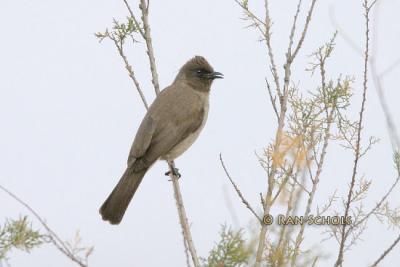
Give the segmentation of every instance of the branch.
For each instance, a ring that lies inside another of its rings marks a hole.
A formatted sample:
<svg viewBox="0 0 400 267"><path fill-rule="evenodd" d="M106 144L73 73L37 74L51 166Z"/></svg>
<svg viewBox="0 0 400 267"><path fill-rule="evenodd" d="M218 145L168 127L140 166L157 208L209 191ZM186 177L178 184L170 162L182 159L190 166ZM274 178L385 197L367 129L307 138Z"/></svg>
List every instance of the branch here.
<svg viewBox="0 0 400 267"><path fill-rule="evenodd" d="M127 1L128 0L123 0L134 22L136 27L140 33L144 40L145 38L146 40L145 35L142 28L141 28L139 23L134 14L130 6Z"/></svg>
<svg viewBox="0 0 400 267"><path fill-rule="evenodd" d="M362 219L355 224L351 226L349 230L347 231L350 231L362 224L365 220L367 220L370 216L376 212L376 210L380 208L384 202L389 196L400 180L400 176L398 176L394 183L393 183L389 189L386 193L375 206L375 207L368 212Z"/></svg>
<svg viewBox="0 0 400 267"><path fill-rule="evenodd" d="M308 198L307 203L303 217L303 218L307 218L311 211L311 206L320 180L320 176L323 168L329 142L331 134L331 127L333 120L335 108L336 103L334 103L327 115L327 125L324 131L324 138L323 145L319 160L317 166L317 168L315 176L312 180L313 183L311 191ZM296 266L296 262L300 247L303 240L303 236L305 229L306 224L301 224L299 232L296 238L294 251L291 260L291 265L292 267ZM325 62L321 60L321 79L322 87L326 86L325 85L325 70L324 66ZM309 164L307 164L310 172ZM324 90L326 88L321 88Z"/></svg>
<svg viewBox="0 0 400 267"><path fill-rule="evenodd" d="M303 218L307 218L311 211L311 207L317 188L319 181L319 177L322 171L323 163L325 158L330 136L330 129L332 121L333 109L329 115L330 119L328 119L328 125L325 130L325 134L323 148L320 157L320 161L317 167L315 178L313 181L312 189L309 193L309 195ZM301 244L304 239L303 237L305 229L306 224L301 224L300 229L297 235L294 248L293 255L291 259L291 265L292 267L296 266L296 262L300 247Z"/></svg>
<svg viewBox="0 0 400 267"><path fill-rule="evenodd" d="M290 228L287 232L288 225L285 224L281 226L281 228L279 236L278 243L276 246L276 250L278 251L282 251L286 248L283 247L287 244L291 234L291 230ZM294 194L296 190L296 183L292 183L290 191L289 198L287 202L287 206L285 216L287 219L296 207L296 203L293 208L294 200L298 200L300 198L296 198L296 195ZM278 258L278 262L271 264L274 266L283 266L285 263L281 261L280 257L276 257ZM293 180L297 180L298 172L299 174L299 168L298 170L295 174ZM294 201L297 202L299 201Z"/></svg>
<svg viewBox="0 0 400 267"><path fill-rule="evenodd" d="M394 123L385 98L383 85L382 84L382 78L397 67L400 63L400 58L396 59L391 65L381 72L379 74L376 68L375 61L375 55L373 52L369 60L370 70L375 89L378 95L381 107L384 113L388 130L389 132L391 143L394 151L400 149L400 138ZM331 8L330 13L331 21L335 28L339 29L339 32L346 42L350 46L360 55L363 56L363 53L361 49L352 39L340 26L335 18L335 14L333 8ZM368 8L372 8L374 4L379 3L375 0ZM374 32L377 33L376 29Z"/></svg>
<svg viewBox="0 0 400 267"><path fill-rule="evenodd" d="M386 249L382 255L374 262L375 263L371 265L371 267L375 267L379 265L377 264L380 263L393 249L400 241L400 235L399 235L388 249Z"/></svg>
<svg viewBox="0 0 400 267"><path fill-rule="evenodd" d="M279 120L279 115L278 110L276 104L276 96L273 96L272 91L270 85L267 78L266 80L265 78L266 82L268 91L270 98L271 103L273 107L273 109L277 118L278 122Z"/></svg>
<svg viewBox="0 0 400 267"><path fill-rule="evenodd" d="M258 220L261 224L262 220L257 214L246 199L244 197L240 190L231 177L226 167L222 158L222 154L220 154L220 161L226 175L230 181L234 188L236 192L242 201L245 205L253 214Z"/></svg>
<svg viewBox="0 0 400 267"><path fill-rule="evenodd" d="M188 221L186 214L185 207L184 207L182 195L180 189L178 178L179 179L180 178L173 174L175 172L172 170L176 169L174 162L173 161L168 163L170 171L169 171L173 186L174 191L174 195L176 202L177 207L181 226L182 228L182 232L184 235L184 240L189 250L195 267L200 267L200 265L192 238Z"/></svg>
<svg viewBox="0 0 400 267"><path fill-rule="evenodd" d="M110 36L110 39L113 40L114 43L119 53L119 54L123 60L124 61L125 67L128 72L129 77L132 79L137 90L146 109L149 109L148 104L142 90L138 81L135 75L134 71L132 67L129 63L123 49L123 45L117 41L117 39L112 36Z"/></svg>
<svg viewBox="0 0 400 267"><path fill-rule="evenodd" d="M279 86L279 79L274 60L274 56L270 41L271 32L270 34L271 20L269 13L269 4L268 0L265 0L265 7L266 41L268 53L270 58L274 77L281 106L279 115L278 124L275 137L275 142L273 150L275 152L279 151L283 130L284 129L287 106L289 91L289 85L291 74L291 65L295 56L300 48L305 38L308 28L309 23L311 20L312 12L316 0L313 1L308 14L305 26L302 33L301 38L296 48L294 56L286 53L286 62L284 66L285 71L283 92L280 91ZM264 215L268 215L270 211L271 206L272 194L274 185L275 177L277 171L276 164L272 164L271 174L268 177L268 183L267 192L265 198ZM256 258L255 267L261 267L261 264L266 244L267 225L262 224L259 236ZM300 7L301 0L299 0L292 27L293 31L294 31ZM289 41L288 53L291 51L292 42ZM290 36L292 36L291 32Z"/></svg>
<svg viewBox="0 0 400 267"><path fill-rule="evenodd" d="M291 31L289 37L289 45L287 55L287 59L292 58L292 54L291 50L293 43L294 36L296 29L297 19L300 12L302 0L299 0L298 2L296 11L292 25ZM299 41L299 44L296 46L299 47L300 43ZM297 51L297 48L296 49Z"/></svg>
<svg viewBox="0 0 400 267"><path fill-rule="evenodd" d="M147 54L149 59L151 72L152 76L152 81L156 94L160 93L158 77L155 60L154 52L152 44L152 40L150 32L150 27L148 19L149 10L148 9L149 2L148 1L146 5L146 0L140 0L140 3L139 8L141 9L142 13L142 19L144 31L144 38L146 42L147 48Z"/></svg>
<svg viewBox="0 0 400 267"><path fill-rule="evenodd" d="M282 95L280 87L280 80L275 61L274 56L273 50L271 42L271 29L272 23L271 18L269 12L269 4L268 0L265 0L265 28L266 26L265 33L265 39L267 47L269 59L270 59L271 69L274 79L278 96L280 100L282 97Z"/></svg>
<svg viewBox="0 0 400 267"><path fill-rule="evenodd" d="M364 0L363 6L365 11L364 18L365 16L365 27L366 25L365 33L366 41L365 39L364 62L363 85L363 93L362 98L361 109L359 115L356 144L355 151L355 155L352 174L350 186L348 193L344 217L347 218L349 213L353 191L355 183L359 160L360 159L361 135L363 123L363 118L365 109L366 99L366 94L368 87L367 83L368 81L367 75L368 75L369 44L370 39L369 32L370 34L369 22L370 20L369 15L372 5L370 7L368 4L368 0ZM334 266L337 267L342 265L343 259L344 250L346 239L346 224L343 224L342 227L340 243L338 256L336 262Z"/></svg>
<svg viewBox="0 0 400 267"><path fill-rule="evenodd" d="M384 93L384 92L381 79L377 74L375 63L374 59L371 59L369 63L370 63L372 78L373 81L377 92L381 107L384 113L388 130L390 138L391 143L394 151L399 150L400 148L400 139L394 122L388 107Z"/></svg>
<svg viewBox="0 0 400 267"><path fill-rule="evenodd" d="M169 174L173 185L174 195L178 212L183 235L184 239L184 244L186 244L189 250L195 267L199 267L200 265L192 238L188 221L179 184L178 178L174 173L175 165L173 161L171 162L167 162L170 170ZM160 93L158 77L156 66L155 59L150 31L150 27L148 19L149 9L149 1L144 0L140 0L139 8L141 9L142 15L141 20L142 18L144 32L140 30L141 35L145 40L147 47L147 53L150 63L150 68L152 76L152 82L157 96ZM128 9L131 15L134 20L136 25L138 24L133 15L133 13L129 5L126 0L124 2ZM146 101L143 102L147 109ZM185 250L186 252L186 245Z"/></svg>
<svg viewBox="0 0 400 267"><path fill-rule="evenodd" d="M253 26L257 28L260 32L263 37L265 36L265 32L263 28L260 26L265 26L264 22L257 17L248 7L249 6L242 1L244 0L238 1L240 0L233 0L244 10L245 16L244 20L251 20L252 22L252 24L248 26L251 27Z"/></svg>
<svg viewBox="0 0 400 267"><path fill-rule="evenodd" d="M78 264L79 266L84 267L88 267L87 263L85 263L75 255L74 254L55 232L51 229L42 217L28 204L13 193L1 185L0 184L0 189L6 193L12 198L29 210L45 229L48 233L51 242L57 249L74 262Z"/></svg>
<svg viewBox="0 0 400 267"><path fill-rule="evenodd" d="M292 59L294 59L299 51L304 41L309 25L310 21L311 21L312 15L316 1L317 0L313 0L312 2L307 16L305 25L299 41L292 56Z"/></svg>
<svg viewBox="0 0 400 267"><path fill-rule="evenodd" d="M282 95L280 87L280 81L279 75L277 70L277 66L275 62L274 55L271 43L271 34L272 36L271 29L272 23L270 19L269 10L269 5L268 0L265 1L265 11L266 13L265 22L259 18L249 9L247 1L243 1L235 0L235 1L244 11L245 15L245 19L253 21L250 27L253 26L257 28L260 32L262 36L266 43L268 54L270 61L270 67L274 80L278 97L282 99Z"/></svg>

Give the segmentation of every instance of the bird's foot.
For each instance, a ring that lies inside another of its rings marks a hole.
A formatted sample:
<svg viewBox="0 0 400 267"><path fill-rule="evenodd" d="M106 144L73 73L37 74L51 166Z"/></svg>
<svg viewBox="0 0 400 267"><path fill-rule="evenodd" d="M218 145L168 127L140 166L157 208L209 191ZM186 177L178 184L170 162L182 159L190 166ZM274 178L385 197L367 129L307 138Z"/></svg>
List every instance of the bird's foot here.
<svg viewBox="0 0 400 267"><path fill-rule="evenodd" d="M166 172L165 175L168 176L171 174L176 177L179 178L181 177L181 173L180 175L179 170L178 168L172 168L172 169Z"/></svg>

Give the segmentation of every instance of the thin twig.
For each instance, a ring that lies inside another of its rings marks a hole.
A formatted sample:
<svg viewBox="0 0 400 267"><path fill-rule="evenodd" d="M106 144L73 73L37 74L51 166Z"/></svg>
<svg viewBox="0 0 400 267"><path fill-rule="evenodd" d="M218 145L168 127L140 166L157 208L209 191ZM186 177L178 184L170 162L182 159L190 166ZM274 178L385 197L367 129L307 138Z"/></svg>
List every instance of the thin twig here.
<svg viewBox="0 0 400 267"><path fill-rule="evenodd" d="M224 163L222 156L222 154L220 154L219 157L220 157L220 161L226 175L230 181L239 197L245 205L253 214L258 220L261 224L262 220L259 216L254 210L249 203L245 198L236 184L231 177Z"/></svg>
<svg viewBox="0 0 400 267"><path fill-rule="evenodd" d="M146 5L146 0L140 0L140 4L139 6L142 12L142 19L144 31L144 38L146 42L147 50L147 54L149 59L151 72L152 76L152 81L155 91L155 92L157 96L160 92L159 83L157 70L156 66L154 53L150 31L150 26L148 18L149 11L148 8L148 2Z"/></svg>
<svg viewBox="0 0 400 267"><path fill-rule="evenodd" d="M277 66L275 62L272 44L271 43L271 34L272 36L271 30L272 22L269 11L269 1L265 0L264 4L265 6L265 28L266 26L265 33L265 39L267 47L268 55L270 60L270 64L272 72L276 87L277 94L280 100L282 97L282 95L280 87L280 80L279 75L277 70Z"/></svg>
<svg viewBox="0 0 400 267"><path fill-rule="evenodd" d="M129 77L132 79L137 90L146 109L150 108L149 107L143 92L138 81L136 77L133 69L131 65L130 65L124 52L122 43L120 43L114 37L110 36L110 39L113 40L115 45L117 49L119 54L123 60L125 65L125 67L128 72Z"/></svg>
<svg viewBox="0 0 400 267"><path fill-rule="evenodd" d="M389 248L385 250L381 256L371 265L371 267L375 267L379 265L377 264L380 263L393 249L400 241L400 234L394 241Z"/></svg>
<svg viewBox="0 0 400 267"><path fill-rule="evenodd" d="M397 69L400 64L400 58L397 58L392 64L387 67L381 72L376 76L380 77L380 78L385 76L394 70Z"/></svg>
<svg viewBox="0 0 400 267"><path fill-rule="evenodd" d="M369 63L370 67L370 71L376 92L377 92L381 107L384 113L389 134L392 145L394 151L400 149L400 138L388 107L382 83L382 78L394 69L400 64L400 58L396 60L388 67L383 71L379 73L376 68L375 59L376 55L374 53L370 56ZM354 41L341 27L338 23L336 19L334 10L335 9L331 8L329 13L333 26L337 28L339 33L347 43L350 46L361 56L364 55L361 48ZM380 3L376 0L374 4ZM377 32L375 29L375 35Z"/></svg>
<svg viewBox="0 0 400 267"><path fill-rule="evenodd" d="M395 187L396 187L400 180L400 176L399 175L386 193L375 206L375 207L368 212L362 219L355 224L353 225L351 225L350 229L347 231L350 231L356 228L366 220L373 214L374 214L376 210L380 208L384 202L389 196L392 192Z"/></svg>
<svg viewBox="0 0 400 267"><path fill-rule="evenodd" d="M311 267L315 267L317 262L319 258L319 256L316 256Z"/></svg>
<svg viewBox="0 0 400 267"><path fill-rule="evenodd" d="M290 228L288 232L286 230L288 226L289 225L285 224L281 226L278 243L276 247L278 251L285 249L283 247L286 245L289 239L290 233ZM293 204L296 188L296 183L292 183L291 186L289 198L287 202L287 207L285 215L285 219L289 217L293 209ZM277 262L276 266L284 266L285 262ZM300 170L299 168L295 174L295 180ZM282 257L278 257L278 260L281 260Z"/></svg>
<svg viewBox="0 0 400 267"><path fill-rule="evenodd" d="M267 79L265 79L266 81L268 91L270 98L271 103L276 116L278 121L279 121L279 116L276 104L276 97L274 97L269 83Z"/></svg>
<svg viewBox="0 0 400 267"><path fill-rule="evenodd" d="M293 180L295 184L299 186L301 190L305 192L309 195L312 193L308 190L308 189L304 187L305 186L296 179L298 178L294 178L294 180ZM313 183L313 180L312 181Z"/></svg>
<svg viewBox="0 0 400 267"><path fill-rule="evenodd" d="M123 0L127 8L129 13L130 13L130 15L134 22L136 27L143 38L144 39L146 39L145 35L142 28L139 23L130 6L127 1L128 0Z"/></svg>
<svg viewBox="0 0 400 267"><path fill-rule="evenodd" d="M369 47L370 36L369 35L370 32L369 25L370 18L369 17L370 8L373 6L368 6L368 0L364 0L364 4L363 4L365 12L364 16L365 18L365 23L366 27L365 32L365 39L364 62L363 85L363 90L361 108L359 115L356 144L355 151L355 155L352 174L351 181L345 206L345 212L344 217L347 218L350 210L352 196L356 178L360 156L361 138L362 129L363 123L363 118L365 109L366 99L366 95L368 87L368 77L367 79L368 71ZM334 266L337 267L342 265L343 259L344 250L346 239L346 224L342 224L341 236L338 256Z"/></svg>
<svg viewBox="0 0 400 267"><path fill-rule="evenodd" d="M65 243L48 225L45 221L33 208L20 198L16 195L3 186L1 185L0 184L0 189L6 193L15 200L29 210L40 223L46 230L48 233L51 241L56 248L66 256L77 264L82 267L87 267L88 265L84 263L73 254Z"/></svg>
<svg viewBox="0 0 400 267"><path fill-rule="evenodd" d="M346 33L346 32L339 24L336 18L336 15L335 10L333 4L329 9L329 16L334 28L337 29L337 30L340 35L347 43L349 45L354 49L359 56L363 57L363 52L362 50L355 41L354 42L350 35Z"/></svg>
<svg viewBox="0 0 400 267"><path fill-rule="evenodd" d="M291 49L293 44L294 37L296 30L297 19L301 9L301 6L302 0L299 0L297 6L296 11L292 25L291 31L289 37L289 44L287 54L287 58L291 58L289 59L292 60L292 53ZM298 46L301 45L299 41ZM294 55L293 58L295 57Z"/></svg>
<svg viewBox="0 0 400 267"><path fill-rule="evenodd" d="M377 92L381 107L385 116L387 126L393 150L396 151L400 149L400 138L396 127L390 112L386 99L380 76L377 75L375 61L372 57L370 61L369 61L371 69L371 74L372 78L376 91Z"/></svg>
<svg viewBox="0 0 400 267"><path fill-rule="evenodd" d="M282 181L274 197L272 198L271 205L273 205L273 202L274 204L277 198L278 198L282 191L285 187L289 179L293 173L293 170L296 163L297 158L296 157L292 164L293 165L289 167L289 170L285 171L285 177Z"/></svg>
<svg viewBox="0 0 400 267"><path fill-rule="evenodd" d="M262 27L263 25L265 29L265 25L264 22L259 19L251 10L240 1L238 0L233 0L243 9L246 16L244 19L249 19L253 22L252 23L249 27L254 26L257 28L263 37L265 36L265 32Z"/></svg>
<svg viewBox="0 0 400 267"><path fill-rule="evenodd" d="M295 50L292 55L292 60L295 58L301 47L304 41L309 25L310 21L311 21L312 15L316 1L317 0L313 0L311 4L311 6L309 10L308 9L308 14L306 20L304 28L299 41L295 49Z"/></svg>
<svg viewBox="0 0 400 267"><path fill-rule="evenodd" d="M392 64L379 74L376 67L375 61L377 50L373 44L372 49L372 54L369 61L370 65L371 74L375 89L378 95L378 98L385 117L388 130L393 151L395 152L400 149L400 139L397 130L387 103L382 82L383 77L396 68L397 68L400 62L400 59L398 59ZM380 15L376 15L374 18L373 27L374 27L373 31L376 36L380 32L376 29L378 24L377 21ZM377 14L379 10L379 4L376 4L375 11ZM374 1L373 5L374 4L379 2Z"/></svg>

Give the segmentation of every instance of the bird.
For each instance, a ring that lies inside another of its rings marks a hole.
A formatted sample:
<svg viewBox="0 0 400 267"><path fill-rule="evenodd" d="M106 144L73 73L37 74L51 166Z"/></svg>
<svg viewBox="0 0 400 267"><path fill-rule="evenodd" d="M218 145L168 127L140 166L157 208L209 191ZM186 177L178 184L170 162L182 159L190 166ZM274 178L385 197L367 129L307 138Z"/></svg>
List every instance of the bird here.
<svg viewBox="0 0 400 267"><path fill-rule="evenodd" d="M204 126L208 117L210 89L213 81L225 77L222 73L215 71L205 58L201 56L194 56L181 67L172 84L160 92L150 106L138 129L129 153L126 169L119 181L99 210L103 220L108 221L112 224L120 224L129 204L146 173L157 160L165 160L170 164L190 147L198 137ZM172 170L174 174L180 176L178 171L173 164Z"/></svg>

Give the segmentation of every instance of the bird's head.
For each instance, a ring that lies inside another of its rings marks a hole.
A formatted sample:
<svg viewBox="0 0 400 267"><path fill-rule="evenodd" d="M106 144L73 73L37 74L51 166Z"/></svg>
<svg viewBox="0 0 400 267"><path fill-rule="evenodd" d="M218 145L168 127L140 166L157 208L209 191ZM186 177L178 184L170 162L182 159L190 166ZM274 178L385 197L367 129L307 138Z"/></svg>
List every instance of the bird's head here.
<svg viewBox="0 0 400 267"><path fill-rule="evenodd" d="M196 56L191 59L183 65L178 74L175 81L179 80L184 81L196 90L209 92L213 79L219 79L223 78L223 74L219 72L214 71L214 70L204 57L200 56Z"/></svg>

